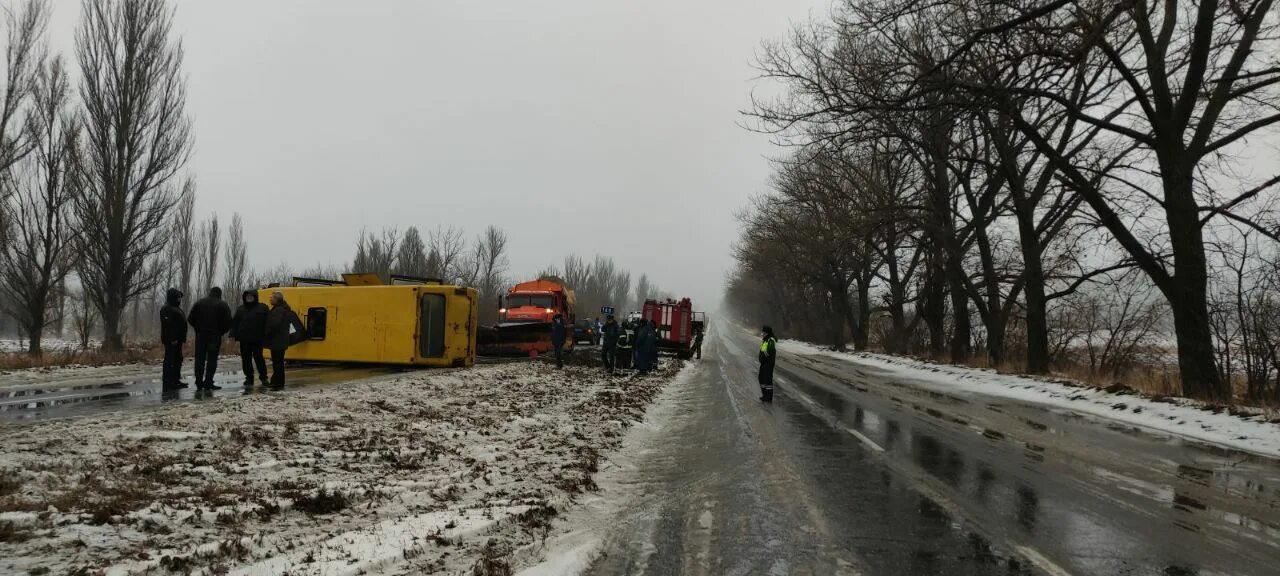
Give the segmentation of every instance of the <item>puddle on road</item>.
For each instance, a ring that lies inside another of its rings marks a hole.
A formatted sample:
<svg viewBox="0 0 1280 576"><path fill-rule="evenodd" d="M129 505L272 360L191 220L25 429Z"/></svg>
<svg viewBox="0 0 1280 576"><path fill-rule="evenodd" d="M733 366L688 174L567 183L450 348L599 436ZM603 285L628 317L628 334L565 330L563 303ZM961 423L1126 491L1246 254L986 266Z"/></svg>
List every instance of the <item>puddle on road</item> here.
<svg viewBox="0 0 1280 576"><path fill-rule="evenodd" d="M1263 482L1280 479L1280 470L1266 475L1267 462L1248 454L1178 439L1166 440L1129 427L1116 431L1124 436L1177 445L1172 454L1190 454L1207 462L1203 467L1169 462L1170 483L1144 485L1104 481L1106 485L1152 500L1164 526L1129 527L1110 512L1095 512L1115 505L1104 501L1076 501L1076 489L1049 482L1050 494L1040 492L1042 482L1031 475L1026 482L1019 478L1046 465L1046 447L1020 440L1011 444L1005 431L972 427L977 439L992 445L1016 447L1024 462L1019 469L1015 460L1006 460L1004 470L968 456L982 452L961 452L952 444L964 436L937 438L932 427L944 426L943 435L955 420L941 409L904 402L896 397L874 398L888 409L873 410L853 395L839 395L796 374L787 374L790 386L836 416L837 420L880 444L892 457L905 458L963 497L974 498L994 519L1003 517L1056 557L1070 559L1070 566L1085 573L1119 573L1140 567L1163 574L1199 574L1203 569L1188 561L1194 559L1218 565L1219 559L1196 556L1202 545L1186 546L1186 537L1173 538L1173 533L1191 533L1195 539L1204 538L1206 522L1236 526L1251 532L1238 537L1262 545L1254 547L1259 557L1270 557L1280 541L1280 527L1260 518L1216 509L1191 491L1174 488L1181 482L1211 490L1229 489L1262 501L1265 509L1280 506L1280 501L1270 497L1271 486ZM1105 436L1092 421L1045 412L1043 417L1025 417L1000 404L987 404L983 407L997 413L1009 413L1032 432L1060 436ZM1246 474L1233 473L1242 462L1258 464ZM921 506L920 514L936 516L937 506ZM896 405L910 405L913 409L903 414ZM1114 553L1095 549L1101 542ZM1258 467L1265 470L1259 483Z"/></svg>

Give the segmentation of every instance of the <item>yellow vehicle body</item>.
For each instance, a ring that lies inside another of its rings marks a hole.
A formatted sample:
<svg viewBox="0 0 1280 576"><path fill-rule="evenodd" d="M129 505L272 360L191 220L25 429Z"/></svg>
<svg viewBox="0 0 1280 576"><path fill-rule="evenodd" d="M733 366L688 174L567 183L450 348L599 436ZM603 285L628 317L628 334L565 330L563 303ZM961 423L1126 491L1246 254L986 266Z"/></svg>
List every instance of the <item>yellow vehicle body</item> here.
<svg viewBox="0 0 1280 576"><path fill-rule="evenodd" d="M414 285L346 285L267 288L259 291L259 300L267 303L272 292L279 291L306 327L307 338L289 348L286 354L288 360L321 362L366 363L444 367L471 366L475 363L478 291L472 288L435 284Z"/></svg>

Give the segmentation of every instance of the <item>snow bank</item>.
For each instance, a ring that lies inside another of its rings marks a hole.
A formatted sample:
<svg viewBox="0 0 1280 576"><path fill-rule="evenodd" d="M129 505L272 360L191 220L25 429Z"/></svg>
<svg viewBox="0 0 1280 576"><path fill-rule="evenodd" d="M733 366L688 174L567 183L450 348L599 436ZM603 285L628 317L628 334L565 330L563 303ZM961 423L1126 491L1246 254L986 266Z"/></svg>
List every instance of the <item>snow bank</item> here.
<svg viewBox="0 0 1280 576"><path fill-rule="evenodd" d="M996 373L990 370L937 364L882 354L839 352L796 340L784 340L778 344L781 351L833 357L849 363L884 371L926 387L953 392L1001 398L1048 406L1213 444L1272 457L1280 457L1280 425L1271 421L1265 414L1247 415L1231 414L1223 409L1180 398L1150 399L1131 392L1111 392L1086 385Z"/></svg>
<svg viewBox="0 0 1280 576"><path fill-rule="evenodd" d="M514 552L547 535L552 519L594 489L601 453L618 446L627 426L641 419L649 402L665 387L683 363L673 362L648 377L606 377L598 370L570 366L561 372L539 362L413 373L331 386L20 425L0 426L0 526L7 532L0 542L0 574L22 572L133 574L153 571L253 574L385 574L470 571L478 562L500 571Z"/></svg>

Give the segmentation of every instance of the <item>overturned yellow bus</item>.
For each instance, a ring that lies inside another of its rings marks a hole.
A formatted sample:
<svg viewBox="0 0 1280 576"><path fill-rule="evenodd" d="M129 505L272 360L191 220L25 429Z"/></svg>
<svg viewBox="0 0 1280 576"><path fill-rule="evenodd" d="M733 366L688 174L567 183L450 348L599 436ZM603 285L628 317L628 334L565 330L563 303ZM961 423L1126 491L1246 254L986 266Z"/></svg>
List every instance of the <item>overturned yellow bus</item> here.
<svg viewBox="0 0 1280 576"><path fill-rule="evenodd" d="M289 348L286 358L292 361L393 364L444 367L472 366L475 361L478 293L475 289L445 284L432 280L393 276L393 284L385 285L373 274L346 274L341 282L295 279L293 287L270 287L259 290L259 300L267 303L272 292L279 291L305 325L305 339Z"/></svg>

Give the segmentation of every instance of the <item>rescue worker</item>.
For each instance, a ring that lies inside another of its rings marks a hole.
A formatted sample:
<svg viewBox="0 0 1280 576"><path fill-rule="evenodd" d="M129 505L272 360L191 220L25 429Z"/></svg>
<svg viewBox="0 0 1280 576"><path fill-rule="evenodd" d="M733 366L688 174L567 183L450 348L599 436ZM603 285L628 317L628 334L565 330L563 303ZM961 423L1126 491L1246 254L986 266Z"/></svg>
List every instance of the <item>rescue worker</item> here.
<svg viewBox="0 0 1280 576"><path fill-rule="evenodd" d="M602 358L603 366L608 374L614 374L620 329L613 315L607 315L606 321L601 329Z"/></svg>
<svg viewBox="0 0 1280 576"><path fill-rule="evenodd" d="M187 339L187 325L181 306L182 292L175 288L169 288L166 293L166 301L160 310L161 336L161 342L164 348L164 356L162 370L162 391L174 391L180 388L187 388L187 384L180 381L180 374L183 357L183 346Z"/></svg>
<svg viewBox="0 0 1280 576"><path fill-rule="evenodd" d="M286 352L289 346L305 337L305 329L296 313L292 311L281 292L273 292L270 298L271 308L266 318L264 346L271 351L271 357L272 371L270 383L270 388L281 389L285 386L285 370L284 366Z"/></svg>
<svg viewBox="0 0 1280 576"><path fill-rule="evenodd" d="M692 346L694 354L697 359L701 358L703 335L703 329L699 329L695 331Z"/></svg>
<svg viewBox="0 0 1280 576"><path fill-rule="evenodd" d="M557 369L563 369L563 349L566 339L566 328L564 324L562 315L558 314L553 317L551 332L551 340L554 350Z"/></svg>
<svg viewBox="0 0 1280 576"><path fill-rule="evenodd" d="M194 366L197 390L216 390L222 388L213 384L223 337L231 328L231 310L222 297L222 290L218 287L212 287L205 298L200 299L193 305L188 314L188 322L195 331Z"/></svg>
<svg viewBox="0 0 1280 576"><path fill-rule="evenodd" d="M656 322L651 319L648 323L648 331L649 345L648 352L650 356L650 370L658 369L658 357L659 353L658 342L658 332Z"/></svg>
<svg viewBox="0 0 1280 576"><path fill-rule="evenodd" d="M761 400L765 402L772 402L773 392L773 373L776 360L776 338L775 340L771 326L765 325L762 329L762 341L759 353L760 366L758 379L761 390Z"/></svg>
<svg viewBox="0 0 1280 576"><path fill-rule="evenodd" d="M264 386L269 384L266 368L263 346L266 334L266 327L269 310L267 306L259 302L256 290L246 290L242 295L242 303L237 309L233 317L230 335L239 344L245 388L253 388L255 383L254 378L255 367L260 380Z"/></svg>

